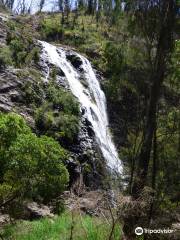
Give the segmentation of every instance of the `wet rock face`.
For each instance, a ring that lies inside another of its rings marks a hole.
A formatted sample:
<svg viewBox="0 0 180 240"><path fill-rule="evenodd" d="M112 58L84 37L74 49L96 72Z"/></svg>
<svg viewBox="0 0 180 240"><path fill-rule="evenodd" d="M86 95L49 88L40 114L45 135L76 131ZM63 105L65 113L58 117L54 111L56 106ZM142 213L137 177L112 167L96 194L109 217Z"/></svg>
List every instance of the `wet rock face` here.
<svg viewBox="0 0 180 240"><path fill-rule="evenodd" d="M78 181L81 176L83 176L83 184L91 189L96 189L103 185L102 184L104 177L106 173L104 168L105 164L104 160L95 140L95 137L93 129L91 124L88 120L88 119L81 115L80 129L77 141L74 145L70 147L71 154L72 152L71 158L67 163L67 167L70 174L70 186L74 187L72 186Z"/></svg>
<svg viewBox="0 0 180 240"><path fill-rule="evenodd" d="M13 110L11 109L15 106L14 99L16 95L16 98L20 97L20 93L18 92L19 86L20 88L21 83L17 78L13 71L12 72L9 68L7 71L7 69L5 70L0 72L0 110L4 112L7 112Z"/></svg>
<svg viewBox="0 0 180 240"><path fill-rule="evenodd" d="M73 66L73 67L81 72L82 72L81 66L82 64L82 62L80 58L72 52L70 51L68 51L66 55L67 60L70 61Z"/></svg>
<svg viewBox="0 0 180 240"><path fill-rule="evenodd" d="M7 21L7 18L4 14L0 13L0 45L2 45L6 43L6 41L7 31L5 22Z"/></svg>
<svg viewBox="0 0 180 240"><path fill-rule="evenodd" d="M32 111L30 108L23 103L23 97L22 86L26 83L31 81L33 80L29 77L30 78L22 77L21 79L17 77L19 71L12 68L7 69L2 70L4 71L0 71L0 111L2 112L6 112L15 111L17 112L25 118L28 123L31 127L34 127L34 120L31 113Z"/></svg>

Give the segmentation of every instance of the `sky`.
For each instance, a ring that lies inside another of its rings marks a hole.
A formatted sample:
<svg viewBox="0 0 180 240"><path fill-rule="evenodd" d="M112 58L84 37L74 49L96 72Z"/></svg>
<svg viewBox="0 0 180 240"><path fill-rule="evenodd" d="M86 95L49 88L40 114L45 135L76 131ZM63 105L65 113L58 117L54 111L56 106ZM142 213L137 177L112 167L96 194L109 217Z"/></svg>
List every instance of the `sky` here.
<svg viewBox="0 0 180 240"><path fill-rule="evenodd" d="M46 3L43 9L43 11L54 10L55 10L54 7L54 2L55 4L56 0L46 0ZM37 11L38 9L38 7L37 7L39 4L40 0L32 0L32 11L33 13ZM23 1L24 0L15 0L14 9L16 9L17 5ZM31 5L31 0L25 0L28 7Z"/></svg>
<svg viewBox="0 0 180 240"><path fill-rule="evenodd" d="M43 9L43 11L54 11L56 10L55 6L55 2L57 2L57 0L45 0L45 5ZM40 2L40 0L25 0L28 7L28 9L31 4L32 1L32 6L31 10L33 14L34 13L38 10L38 6ZM15 2L14 7L15 9L18 4L19 3L20 3L24 0L15 0ZM75 0L70 0L71 4L73 3L73 6L75 6ZM122 3L122 10L124 7L124 3Z"/></svg>

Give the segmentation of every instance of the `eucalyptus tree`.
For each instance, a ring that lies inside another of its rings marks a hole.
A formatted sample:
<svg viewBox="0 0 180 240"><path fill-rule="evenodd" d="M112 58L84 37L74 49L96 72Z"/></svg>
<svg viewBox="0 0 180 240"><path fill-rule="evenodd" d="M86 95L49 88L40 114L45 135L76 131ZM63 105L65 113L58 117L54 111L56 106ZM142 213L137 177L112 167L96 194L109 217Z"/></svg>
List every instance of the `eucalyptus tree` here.
<svg viewBox="0 0 180 240"><path fill-rule="evenodd" d="M149 171L149 165L151 156L153 149L153 137L154 139L154 147L156 147L156 133L157 119L158 105L163 85L168 73L168 67L170 63L175 40L174 36L176 16L176 1L172 0L149 0L141 1L137 0L135 1L126 1L126 12L129 18L131 33L134 37L139 38L144 42L144 47L148 55L149 68L149 72L147 81L149 82L149 90L146 109L145 122L143 132L142 144L139 153L135 176L133 181L132 192L133 201L139 199L143 191L145 186L147 186L147 179ZM128 238L129 239L134 239L134 226L140 219L138 215L130 216L126 216L124 227L124 231ZM154 149L154 154L156 154L156 149ZM153 181L155 180L155 176L153 176Z"/></svg>
<svg viewBox="0 0 180 240"><path fill-rule="evenodd" d="M0 0L0 5L4 6L12 10L14 6L15 0Z"/></svg>
<svg viewBox="0 0 180 240"><path fill-rule="evenodd" d="M44 0L40 0L39 7L39 11L41 12L44 6L46 1Z"/></svg>

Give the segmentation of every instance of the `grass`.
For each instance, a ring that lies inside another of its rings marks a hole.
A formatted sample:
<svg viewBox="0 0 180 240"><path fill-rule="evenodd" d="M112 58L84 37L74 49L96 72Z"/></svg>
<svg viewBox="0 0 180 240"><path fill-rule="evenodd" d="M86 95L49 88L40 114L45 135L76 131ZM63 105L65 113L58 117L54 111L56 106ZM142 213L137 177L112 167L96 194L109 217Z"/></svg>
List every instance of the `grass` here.
<svg viewBox="0 0 180 240"><path fill-rule="evenodd" d="M69 17L62 26L61 21L62 17L60 13L53 13L49 14L45 13L38 14L31 16L17 16L15 21L9 21L10 31L13 26L20 35L29 35L36 39L44 40L50 42L54 44L59 44L69 46L75 48L79 52L87 56L91 61L95 67L103 72L104 70L104 51L105 47L108 42L117 42L117 38L122 38L122 33L121 28L123 28L123 24L120 24L120 27L115 27L108 24L105 16L101 16L101 18L97 24L96 16L91 16L87 15L81 10L78 17L74 23L75 12L70 12ZM24 34L24 32L27 33L29 34Z"/></svg>
<svg viewBox="0 0 180 240"><path fill-rule="evenodd" d="M105 29L107 29L107 27L103 27L101 26L97 27L95 21L95 19L90 16L86 15L87 16L80 15L76 21L74 28L72 28L74 15L72 12L69 17L69 19L68 24L64 24L63 26L64 36L63 38L56 41L66 45L68 45L76 47L76 49L82 51L80 52L85 52L87 48L91 48L93 44L97 52L101 51L101 50L103 46L106 41L106 39L103 34L104 34ZM57 26L58 29L62 28L62 26L60 22L61 16L60 14L52 15L54 14L50 15L45 15L43 19L44 24L48 26Z"/></svg>
<svg viewBox="0 0 180 240"><path fill-rule="evenodd" d="M86 215L82 216L78 214L74 214L74 216L72 219L72 214L68 213L65 213L53 219L43 219L36 221L20 221L13 225L9 225L4 228L2 233L3 239L10 240L66 240L70 239L77 240L109 240L109 236L111 229L111 225L104 221L106 220L100 218L92 217ZM115 226L112 240L120 240L121 232L120 226L119 224ZM71 231L73 232L71 239ZM71 229L73 225L73 230Z"/></svg>
<svg viewBox="0 0 180 240"><path fill-rule="evenodd" d="M117 40L114 36L114 30L109 28L106 22L102 20L97 27L96 18L88 15L84 15L82 11L77 19L75 24L73 24L74 20L74 13L70 13L68 22L65 22L63 26L61 24L61 14L43 14L33 16L33 18L30 16L20 16L16 17L18 22L11 21L10 25L16 26L16 31L19 32L25 31L35 38L45 40L56 44L60 44L72 47L74 47L77 51L87 55L90 60L92 60L95 65L103 69L100 56L102 56L104 48L106 44L109 40ZM54 39L49 38L48 35L55 35Z"/></svg>

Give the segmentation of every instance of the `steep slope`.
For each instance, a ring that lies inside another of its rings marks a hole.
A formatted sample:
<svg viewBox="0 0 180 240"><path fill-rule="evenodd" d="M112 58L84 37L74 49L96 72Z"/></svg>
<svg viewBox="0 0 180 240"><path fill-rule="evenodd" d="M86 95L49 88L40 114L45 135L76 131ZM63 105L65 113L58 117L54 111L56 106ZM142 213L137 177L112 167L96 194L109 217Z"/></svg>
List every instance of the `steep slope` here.
<svg viewBox="0 0 180 240"><path fill-rule="evenodd" d="M14 111L22 115L27 121L36 133L52 136L59 141L61 145L69 151L71 156L66 163L70 173L70 185L77 184L83 185L84 184L92 188L97 188L104 185L109 169L119 173L123 170L116 150L111 138L108 128L108 119L106 111L106 102L104 94L100 88L97 77L88 60L72 51L66 50L64 61L59 58L59 63L52 61L56 59L49 60L46 56L46 52L48 49L35 39L29 33L26 29L24 29L21 22L14 18L7 22L3 17L2 22L4 27L2 44L2 49L7 48L12 62L11 67L7 61L1 68L0 77L1 86L0 89L0 103L1 111L6 112ZM74 102L80 102L82 111L73 113L73 105L69 111L67 104L77 104ZM54 51L61 51L61 55L65 52L62 48ZM72 71L72 75L68 75L68 71ZM59 100L61 94L63 99ZM68 66L71 70L65 68ZM80 116L78 124L78 115ZM76 99L72 96L72 92ZM83 175L83 183L81 181ZM73 78L76 83L73 83Z"/></svg>

